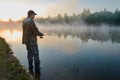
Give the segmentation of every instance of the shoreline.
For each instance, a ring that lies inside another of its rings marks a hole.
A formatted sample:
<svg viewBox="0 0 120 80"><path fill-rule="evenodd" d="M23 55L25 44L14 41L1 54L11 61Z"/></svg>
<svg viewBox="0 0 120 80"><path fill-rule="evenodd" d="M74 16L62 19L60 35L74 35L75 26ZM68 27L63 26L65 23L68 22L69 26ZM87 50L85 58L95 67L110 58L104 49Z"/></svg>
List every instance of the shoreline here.
<svg viewBox="0 0 120 80"><path fill-rule="evenodd" d="M18 59L14 56L12 51L10 47L6 41L5 40L5 39L0 37L0 80L32 80L32 77L31 76L27 71L20 63Z"/></svg>

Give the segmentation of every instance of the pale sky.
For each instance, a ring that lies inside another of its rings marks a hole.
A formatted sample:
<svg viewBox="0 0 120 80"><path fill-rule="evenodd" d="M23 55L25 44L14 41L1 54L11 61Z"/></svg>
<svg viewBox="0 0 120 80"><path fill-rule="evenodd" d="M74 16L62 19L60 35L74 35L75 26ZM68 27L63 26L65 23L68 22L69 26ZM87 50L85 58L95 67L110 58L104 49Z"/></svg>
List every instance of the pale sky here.
<svg viewBox="0 0 120 80"><path fill-rule="evenodd" d="M10 18L14 19L12 20L17 20L21 18L22 17L27 16L27 11L29 10L33 10L39 15L37 16L46 17L49 15L51 16L55 16L60 13L60 14L64 14L66 12L67 14L71 14L76 13L76 14L81 13L81 11L85 8L89 8L91 11L92 12L103 10L105 8L110 11L113 11L118 8L119 10L120 8L120 0L0 0L0 20L8 20Z"/></svg>

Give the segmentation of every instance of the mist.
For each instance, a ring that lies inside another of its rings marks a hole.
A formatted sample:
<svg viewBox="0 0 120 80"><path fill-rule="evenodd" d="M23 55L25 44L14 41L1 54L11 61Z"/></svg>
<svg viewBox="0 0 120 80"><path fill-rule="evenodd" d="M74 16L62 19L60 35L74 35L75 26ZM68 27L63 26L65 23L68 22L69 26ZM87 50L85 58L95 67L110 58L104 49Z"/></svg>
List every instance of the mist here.
<svg viewBox="0 0 120 80"><path fill-rule="evenodd" d="M22 22L15 22L9 21L7 22L0 22L0 31L9 30L11 31L16 30L21 31L22 29L21 25L22 27Z"/></svg>
<svg viewBox="0 0 120 80"><path fill-rule="evenodd" d="M110 40L110 41L115 42L120 42L120 39L117 37L120 37L120 28L117 26L111 26L103 24L100 26L94 26L90 25L92 26L89 25L89 26L83 23L81 24L75 23L70 25L68 24L42 24L36 22L36 24L39 30L40 31L44 33L46 37L49 36L58 36L59 38L63 36L65 39L70 36L73 38L78 38L82 40L84 42L88 42L88 40L93 39L91 40L96 40L102 42ZM0 25L0 33L2 33L2 32L7 30L11 32L12 34L14 31L18 31L22 33L22 22L1 22Z"/></svg>
<svg viewBox="0 0 120 80"><path fill-rule="evenodd" d="M74 38L80 38L83 42L87 42L89 39L96 40L102 42L110 40L110 41L115 42L120 42L120 39L116 37L120 37L120 28L118 27L113 26L105 25L104 24L100 26L94 26L82 25L84 24L80 25L76 25L78 24L72 25L58 25L60 24L55 25L51 24L52 25L38 24L37 25L40 31L44 32L45 34L49 35L53 36L51 35L57 35L60 39L60 37L64 36L64 38L66 38L70 36Z"/></svg>

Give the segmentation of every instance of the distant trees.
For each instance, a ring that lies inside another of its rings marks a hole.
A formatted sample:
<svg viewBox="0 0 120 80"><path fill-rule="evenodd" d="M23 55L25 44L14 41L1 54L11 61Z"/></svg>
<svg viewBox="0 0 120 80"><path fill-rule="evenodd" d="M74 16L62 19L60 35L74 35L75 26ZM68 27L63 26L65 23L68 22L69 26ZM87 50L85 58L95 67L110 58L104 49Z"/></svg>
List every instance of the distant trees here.
<svg viewBox="0 0 120 80"><path fill-rule="evenodd" d="M84 20L91 14L89 9L84 9L82 13L81 14L81 19Z"/></svg>
<svg viewBox="0 0 120 80"><path fill-rule="evenodd" d="M49 16L47 17L49 18L37 18L36 21L40 23L45 23L60 24L65 24L63 23L67 24L71 24L76 23L81 24L83 22L89 25L99 25L103 24L114 25L120 25L120 12L117 8L114 12L107 11L107 9L102 10L99 12L97 12L91 13L89 9L85 9L79 14L72 13L74 14L72 15L71 16L66 13L62 16L63 15L59 14L55 17L53 18Z"/></svg>
<svg viewBox="0 0 120 80"><path fill-rule="evenodd" d="M117 8L115 11L116 12L111 12L106 10L105 8L103 11L97 12L94 13L89 15L89 16L86 17L85 22L85 23L89 24L98 25L102 24L115 25L120 25L120 12Z"/></svg>
<svg viewBox="0 0 120 80"><path fill-rule="evenodd" d="M119 25L120 25L120 11L117 9L116 9L113 16L114 24Z"/></svg>

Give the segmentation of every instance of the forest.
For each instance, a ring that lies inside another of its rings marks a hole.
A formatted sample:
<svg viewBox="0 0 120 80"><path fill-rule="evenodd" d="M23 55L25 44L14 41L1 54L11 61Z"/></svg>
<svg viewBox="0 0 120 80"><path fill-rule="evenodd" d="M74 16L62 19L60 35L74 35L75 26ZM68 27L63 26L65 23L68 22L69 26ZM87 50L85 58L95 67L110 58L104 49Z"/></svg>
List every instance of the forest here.
<svg viewBox="0 0 120 80"><path fill-rule="evenodd" d="M120 12L117 8L116 10L112 12L113 11L108 11L105 7L105 9L98 12L90 13L92 12L88 9L84 9L81 13L77 14L73 13L72 15L68 15L67 13L64 13L64 15L59 14L55 17L48 16L47 18L37 17L36 20L38 23L49 24L47 23L56 24L68 24L73 25L71 24L76 24L76 23L80 25L80 24L84 24L83 23L87 25L91 25L100 26L102 24L104 24L112 26L112 25L116 26L120 26Z"/></svg>

